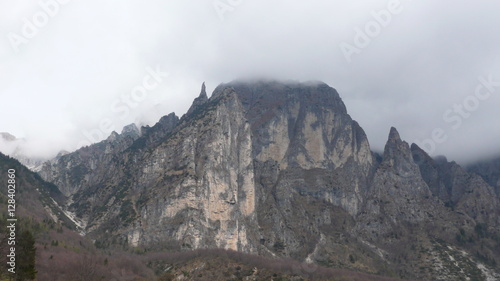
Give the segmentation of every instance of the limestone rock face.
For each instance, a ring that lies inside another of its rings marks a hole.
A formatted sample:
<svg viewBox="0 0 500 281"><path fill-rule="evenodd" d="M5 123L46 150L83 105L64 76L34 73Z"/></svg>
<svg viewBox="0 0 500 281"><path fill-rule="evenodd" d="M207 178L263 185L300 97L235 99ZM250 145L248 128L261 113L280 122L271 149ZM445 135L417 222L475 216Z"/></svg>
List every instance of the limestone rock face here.
<svg viewBox="0 0 500 281"><path fill-rule="evenodd" d="M185 116L170 137L152 151L141 161L135 182L130 189L138 196L134 204L137 210L137 218L133 222L128 233L128 240L133 246L158 242L160 238L172 238L179 241L186 247L217 247L252 252L256 252L256 237L255 192L253 168L253 162L251 158L251 138L250 127L244 117L242 107L234 91L228 90L216 100L211 101L210 108L192 115ZM157 233L162 233L162 237L158 237Z"/></svg>
<svg viewBox="0 0 500 281"><path fill-rule="evenodd" d="M310 194L344 208L352 215L356 215L362 202L362 192L367 189L367 180L372 170L372 156L366 135L356 122L350 118L337 92L325 84L319 83L310 85L284 84L270 82L253 84L235 83L231 85L237 93L245 108L247 119L251 125L253 140L252 156L260 167L274 163L278 174L296 174L299 178L289 183L290 177L285 177L271 184L279 186L286 185L288 196L293 195L289 191L305 194ZM272 186L262 186L266 190Z"/></svg>
<svg viewBox="0 0 500 281"><path fill-rule="evenodd" d="M456 280L452 268L446 274L435 264L447 264L443 257L446 246L465 248L472 257L466 258L477 271L462 273L470 277L481 270L472 255L484 257L488 261L499 259L495 238L498 233L498 198L491 196L492 188L477 176L468 173L456 164L434 160L417 147L402 141L396 129L391 128L383 156L372 153L364 130L349 115L336 90L321 82L304 83L265 81L243 82L237 81L219 85L208 100L204 86L188 112L180 119L172 113L164 117L153 127L129 127L120 134L114 133L105 141L60 157L46 164L40 173L43 178L56 184L68 200L67 209L83 222L84 231L103 247L114 244L158 250L167 249L224 248L270 256L280 256L323 265L353 268L373 273L397 275L401 277L430 280L435 276L445 276L440 280ZM429 267L429 271L421 272L421 264ZM484 266L484 271L492 270L489 264Z"/></svg>

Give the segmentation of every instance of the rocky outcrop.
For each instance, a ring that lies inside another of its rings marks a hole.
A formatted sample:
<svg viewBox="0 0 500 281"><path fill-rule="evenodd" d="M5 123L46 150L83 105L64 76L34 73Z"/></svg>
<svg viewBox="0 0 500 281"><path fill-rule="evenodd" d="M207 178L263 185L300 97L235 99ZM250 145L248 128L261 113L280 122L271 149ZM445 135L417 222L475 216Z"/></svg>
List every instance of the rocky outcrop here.
<svg viewBox="0 0 500 281"><path fill-rule="evenodd" d="M467 165L466 168L469 172L478 174L490 185L495 188L496 195L500 198L500 157L499 157L488 160L478 161L478 162Z"/></svg>
<svg viewBox="0 0 500 281"><path fill-rule="evenodd" d="M263 255L289 257L306 262L351 268L379 274L396 274L402 277L428 279L440 272L436 262L447 247L462 247L477 257L481 256L491 263L500 257L494 252L498 247L498 199L491 195L492 189L477 176L471 175L454 163L433 160L421 150L403 141L395 128L391 128L383 156L371 152L367 137L361 127L349 115L336 90L323 83L283 83L272 81L235 82L218 86L208 100L204 84L200 94L186 114L179 119L173 113L164 117L155 126L141 128L141 136L131 127L118 134L114 133L105 141L79 150L46 164L40 175L56 184L70 200L69 209L86 222L85 231L101 246L118 244L149 249L176 248L225 248ZM458 276L451 271L446 275L449 281ZM463 258L472 264L479 270L473 258ZM422 264L432 269L421 273ZM469 278L474 273L464 272Z"/></svg>
<svg viewBox="0 0 500 281"><path fill-rule="evenodd" d="M208 100L208 98L206 92L206 87L204 82L202 85L202 86L200 94L193 102L191 106L186 114L188 116L192 114L197 110L199 110Z"/></svg>
<svg viewBox="0 0 500 281"><path fill-rule="evenodd" d="M418 166L414 163L408 143L401 140L399 134L395 128L391 128L387 144L386 143L382 162L378 167L370 187L370 191L364 213L371 220L377 217L382 218L378 223L376 222L369 224L365 231L371 230L377 235L383 235L392 230L392 225L396 225L403 222L416 224L423 221L428 217L426 209L432 212L440 210L433 210L435 200L428 200L432 195L425 181L421 178Z"/></svg>
<svg viewBox="0 0 500 281"><path fill-rule="evenodd" d="M406 142L402 141L396 129L391 128L382 159L377 168L361 213L356 219L357 224L354 228L357 237L374 250L386 263L395 263L395 269L401 277L429 280L458 280L464 276L481 280L492 273L488 271L482 272L478 269L483 267L467 255L460 255L454 245L467 246L469 251L476 251L477 256L499 257L493 249L498 249L498 242L493 242L498 226L498 201L492 194L492 190L476 176L467 173L455 163L450 163L443 159L435 161L414 144L410 147ZM474 270L457 272L444 264L450 264L448 258L452 260L457 268L474 268ZM479 234L483 231L492 235L487 238ZM491 249L484 249L486 244L490 245ZM453 204L448 203L451 198L455 200ZM458 254L452 258L451 252Z"/></svg>
<svg viewBox="0 0 500 281"><path fill-rule="evenodd" d="M434 195L442 201L446 206L455 211L465 213L477 222L486 224L495 227L498 223L498 218L500 214L498 199L492 186L488 185L479 175L467 172L466 170L454 162L448 162L445 157L440 157L436 159L431 158L420 148L416 144L412 144L412 148L413 157L418 165L423 179L424 179Z"/></svg>
<svg viewBox="0 0 500 281"><path fill-rule="evenodd" d="M173 113L171 113L162 117L153 127L147 126L141 127L141 136L138 140L133 143L132 149L140 149L148 147L153 147L159 145L174 129L179 122L179 118Z"/></svg>
<svg viewBox="0 0 500 281"><path fill-rule="evenodd" d="M122 130L121 134L119 134L123 137L127 137L126 136L136 139L140 137L141 133L137 126L136 125L132 123L132 124L125 126Z"/></svg>
<svg viewBox="0 0 500 281"><path fill-rule="evenodd" d="M84 147L72 153L60 153L57 157L50 161L44 163L39 173L44 179L57 185L62 193L69 198L71 198L80 191L85 192L89 187L97 185L102 182L115 177L126 176L121 172L119 172L119 161L117 161L117 156L132 145L135 140L139 138L138 129L133 125L129 125L124 128L121 134L114 132L105 140L90 146Z"/></svg>

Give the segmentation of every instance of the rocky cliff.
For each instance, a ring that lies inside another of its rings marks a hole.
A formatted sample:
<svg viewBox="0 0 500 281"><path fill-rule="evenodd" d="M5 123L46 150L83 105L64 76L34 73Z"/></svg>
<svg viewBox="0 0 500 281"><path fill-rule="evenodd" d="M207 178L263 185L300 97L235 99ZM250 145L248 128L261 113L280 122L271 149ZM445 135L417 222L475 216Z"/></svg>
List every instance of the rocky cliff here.
<svg viewBox="0 0 500 281"><path fill-rule="evenodd" d="M165 116L154 127L141 129L140 133L114 133L105 141L82 149L45 164L40 174L47 180L56 184L68 199L68 209L84 222L81 227L101 246L116 244L143 249L158 248L223 248L269 256L284 256L307 262L411 278L450 280L464 276L483 279L494 274L499 255L499 215L498 200L491 187L478 176L470 174L456 164L430 158L424 151L401 140L396 129L391 129L383 157L376 160L363 130L348 114L336 90L321 82L301 83L283 83L271 81L237 82L219 85L209 99L206 94L204 84L200 95L180 120L173 114Z"/></svg>

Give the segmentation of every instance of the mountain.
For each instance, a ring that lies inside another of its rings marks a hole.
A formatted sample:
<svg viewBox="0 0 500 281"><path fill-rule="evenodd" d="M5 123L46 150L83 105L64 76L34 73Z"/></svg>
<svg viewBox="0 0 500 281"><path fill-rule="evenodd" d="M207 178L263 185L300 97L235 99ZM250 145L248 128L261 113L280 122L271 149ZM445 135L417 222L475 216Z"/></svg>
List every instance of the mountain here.
<svg viewBox="0 0 500 281"><path fill-rule="evenodd" d="M199 96L185 115L179 118L172 113L162 118L154 127L142 127L139 134L113 133L108 139L46 163L39 173L44 179L55 184L67 199L66 208L82 221L81 227L100 248L118 245L134 249L184 250L206 248L223 248L270 257L285 257L326 266L346 268L390 276L427 280L460 280L466 277L478 280L499 277L500 239L498 198L489 184L452 162L434 160L416 146L403 142L395 128L391 128L383 155L379 156L372 152L364 130L349 115L336 90L321 82L306 83L266 81L236 81L219 85L208 99L204 84Z"/></svg>
<svg viewBox="0 0 500 281"><path fill-rule="evenodd" d="M55 219L60 220L69 228L73 227L71 221L61 212L57 206L57 202L65 198L54 184L43 181L39 175L31 171L17 160L6 155L0 152L0 170L1 168L0 180L6 185L9 178L6 171L15 170L14 186L15 188L14 199L16 202L16 212L18 216L29 217L38 221L49 220ZM7 210L7 202L8 198L7 186L0 191L0 204L3 209ZM1 215L5 215L4 211Z"/></svg>
<svg viewBox="0 0 500 281"><path fill-rule="evenodd" d="M56 186L41 179L39 175L31 171L15 159L0 153L0 181L5 184L5 188L0 189L0 209L5 211L0 212L0 260L3 264L7 264L7 255L11 253L11 247L15 247L16 261L16 274L7 271L7 267L3 266L0 272L0 280L28 280L20 275L26 267L25 241L22 235L28 231L35 241L35 256L36 280L45 281L89 280L157 280L154 272L141 260L144 256L136 256L116 250L103 252L99 251L90 240L76 233L76 226L71 217L66 215L57 202L65 199ZM16 229L15 244L7 243L7 238L11 236L6 225L13 223L8 221L7 204L12 205L12 196L15 200L15 225ZM8 180L13 178L7 172L14 170L15 192L8 192L7 185ZM158 264L162 259L149 259Z"/></svg>
<svg viewBox="0 0 500 281"><path fill-rule="evenodd" d="M16 229L18 235L16 241L16 253L18 257L25 254L21 252L24 247L21 233L27 230L31 232L35 238L36 258L36 280L46 281L87 280L170 280L175 278L193 280L221 280L225 278L250 278L247 280L266 280L282 278L286 280L396 280L396 279L364 274L350 271L330 269L314 265L304 264L290 260L264 259L259 256L230 251L217 250L194 251L177 253L161 252L153 252L137 254L127 253L117 249L98 250L91 241L72 230L77 227L52 198L61 198L61 194L54 185L46 182L15 159L0 153L0 180L5 183L9 179L7 170L15 169L17 188L15 195L16 203ZM0 212L0 219L0 247L1 261L5 263L10 250L7 240L9 233L4 230L7 229L6 212ZM3 188L0 192L0 209L7 210L8 191ZM0 273L0 280L16 277L2 269ZM21 258L18 258L18 269L21 264Z"/></svg>
<svg viewBox="0 0 500 281"><path fill-rule="evenodd" d="M23 139L18 139L13 135L9 133L4 132L0 132L0 151L5 154L15 158L31 170L36 172L40 170L43 163L49 159L38 157L33 157L28 154L25 149L26 141Z"/></svg>
<svg viewBox="0 0 500 281"><path fill-rule="evenodd" d="M6 132L0 132L0 136L3 140L12 142L17 140L17 138L11 134Z"/></svg>
<svg viewBox="0 0 500 281"><path fill-rule="evenodd" d="M495 188L497 196L500 196L500 157L499 157L488 160L481 161L471 164L467 165L466 168L469 172L475 173L479 175L488 183Z"/></svg>
<svg viewBox="0 0 500 281"><path fill-rule="evenodd" d="M113 175L113 165L117 165L118 155L133 144L140 136L140 132L135 125L130 124L123 129L121 134L114 132L105 140L93 145L81 148L75 152L64 155L60 155L54 159L43 164L40 174L46 179L52 179L52 182L57 185L62 193L68 197L81 190L81 185L88 185L100 180L107 179L118 175ZM99 171L98 175L93 173L91 178L88 177L90 171ZM153 133L148 133L140 140L144 140ZM156 126L157 127L162 127L162 120ZM150 128L142 128L145 132ZM57 179L52 175L57 173ZM60 174L61 170L65 172Z"/></svg>

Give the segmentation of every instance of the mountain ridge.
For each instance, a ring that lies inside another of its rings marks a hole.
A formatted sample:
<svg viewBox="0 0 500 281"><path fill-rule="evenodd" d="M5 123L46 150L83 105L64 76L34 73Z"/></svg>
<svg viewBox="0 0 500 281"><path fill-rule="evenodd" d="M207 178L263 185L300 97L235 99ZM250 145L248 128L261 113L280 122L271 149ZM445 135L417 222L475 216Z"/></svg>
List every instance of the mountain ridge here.
<svg viewBox="0 0 500 281"><path fill-rule="evenodd" d="M364 130L348 114L345 106L336 90L323 83L282 83L275 81L245 82L238 81L219 85L208 100L204 84L199 96L186 114L179 118L172 113L150 128L141 128L141 136L124 136L121 143L110 139L61 157L57 161L46 163L40 173L43 178L58 185L71 203L68 207L87 223L87 233L102 246L118 244L128 247L154 248L171 246L178 249L225 248L268 256L280 256L332 266L362 270L369 273L395 274L402 278L430 278L440 274L452 281L457 275L450 264L445 270L436 266L435 258L442 261L446 247L466 249L472 256L455 256L465 264L472 264L468 276L493 274L498 254L498 198L486 182L451 163L439 164L417 147L403 141L395 128L391 128L383 155L379 156L372 152ZM479 257L491 264L483 272L477 261ZM417 249L425 249L426 255L410 259ZM423 265L429 270L420 271Z"/></svg>

